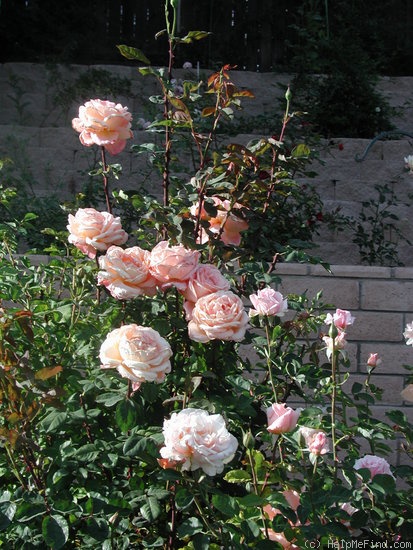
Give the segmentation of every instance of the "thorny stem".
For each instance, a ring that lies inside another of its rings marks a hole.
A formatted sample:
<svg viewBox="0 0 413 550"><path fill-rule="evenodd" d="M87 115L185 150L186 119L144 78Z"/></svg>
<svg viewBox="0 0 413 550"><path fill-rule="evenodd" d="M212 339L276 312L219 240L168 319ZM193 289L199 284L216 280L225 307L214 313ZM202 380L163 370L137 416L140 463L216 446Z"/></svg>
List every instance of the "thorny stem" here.
<svg viewBox="0 0 413 550"><path fill-rule="evenodd" d="M337 334L337 329L333 330L336 328L332 323L330 332L332 339L332 358L331 362L332 370L331 376L332 384L331 411L331 429L332 435L333 457L333 463L334 474L336 477L337 471L338 460L337 457L337 445L336 422L337 381L337 352L335 343L335 339Z"/></svg>
<svg viewBox="0 0 413 550"><path fill-rule="evenodd" d="M106 155L104 147L102 145L101 149L102 169L103 185L105 198L106 202L106 206L108 213L112 214L112 208L109 195L109 184L107 175L108 171L108 166L106 160Z"/></svg>
<svg viewBox="0 0 413 550"><path fill-rule="evenodd" d="M268 374L270 382L272 388L275 401L276 403L277 401L277 394L272 374L271 357L271 342L270 338L269 329L268 319L266 317L265 320L265 330L268 348L268 355L267 360Z"/></svg>

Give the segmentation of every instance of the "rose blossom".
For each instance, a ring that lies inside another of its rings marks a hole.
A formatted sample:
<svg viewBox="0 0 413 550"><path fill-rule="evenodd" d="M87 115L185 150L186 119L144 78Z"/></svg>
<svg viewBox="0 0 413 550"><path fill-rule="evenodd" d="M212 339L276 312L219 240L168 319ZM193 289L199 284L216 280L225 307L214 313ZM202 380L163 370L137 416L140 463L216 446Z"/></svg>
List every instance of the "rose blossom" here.
<svg viewBox="0 0 413 550"><path fill-rule="evenodd" d="M333 324L340 330L345 330L348 325L352 325L354 323L355 319L348 310L336 309L336 311L333 315L328 313L324 322L327 324L335 323Z"/></svg>
<svg viewBox="0 0 413 550"><path fill-rule="evenodd" d="M132 137L131 125L132 115L128 112L128 108L110 101L96 99L88 101L83 105L79 107L79 117L72 120L72 125L75 130L80 133L79 139L83 145L88 146L95 144L99 146L103 146L109 153L115 155L121 152L126 146L126 140Z"/></svg>
<svg viewBox="0 0 413 550"><path fill-rule="evenodd" d="M340 332L334 339L327 335L322 338L326 345L326 354L329 361L331 357L334 350L342 350L346 347L347 343L345 339L346 335L345 332Z"/></svg>
<svg viewBox="0 0 413 550"><path fill-rule="evenodd" d="M411 402L413 402L413 384L409 384L402 390L401 395L404 400Z"/></svg>
<svg viewBox="0 0 413 550"><path fill-rule="evenodd" d="M382 361L380 358L378 353L370 353L370 354L367 361L367 365L370 367L375 367L380 365Z"/></svg>
<svg viewBox="0 0 413 550"><path fill-rule="evenodd" d="M200 298L209 294L222 290L229 290L230 286L229 282L221 273L218 268L213 265L207 264L199 264L189 280L187 287L182 293L185 299L184 307L187 314L187 318L190 320L195 302Z"/></svg>
<svg viewBox="0 0 413 550"><path fill-rule="evenodd" d="M177 413L172 413L170 420L166 419L163 426L164 446L160 450L161 456L169 461L176 461L182 464L181 469L193 471L201 468L207 475L212 476L222 472L225 464L232 460L238 446L237 439L227 431L223 417L219 414L209 415L207 411L196 409L185 409Z"/></svg>
<svg viewBox="0 0 413 550"><path fill-rule="evenodd" d="M276 316L283 317L288 308L287 300L283 296L282 294L269 287L265 288L257 291L257 294L250 295L250 300L255 309L251 309L248 316L252 317L257 315Z"/></svg>
<svg viewBox="0 0 413 550"><path fill-rule="evenodd" d="M200 255L198 251L187 249L182 245L170 246L167 241L160 241L153 249L150 256L149 269L153 277L160 283L160 287L164 290L169 287L174 286L181 291L185 290L190 279L197 267Z"/></svg>
<svg viewBox="0 0 413 550"><path fill-rule="evenodd" d="M73 244L92 259L95 258L97 251L104 251L112 245L120 245L125 243L128 239L128 235L122 228L120 219L107 212L99 212L92 208L86 208L77 210L75 216L69 213L67 229L70 233L68 241Z"/></svg>
<svg viewBox="0 0 413 550"><path fill-rule="evenodd" d="M135 383L150 382L161 383L165 379L165 375L171 371L171 365L169 359L172 354L170 345L158 332L151 328L130 324L111 331L107 336L100 349L101 368L116 368L121 375Z"/></svg>
<svg viewBox="0 0 413 550"><path fill-rule="evenodd" d="M196 303L192 313L192 318L188 325L189 337L193 340L204 343L216 339L230 341L241 341L244 337L248 323L248 316L244 310L243 304L240 298L231 291L219 291L200 298Z"/></svg>
<svg viewBox="0 0 413 550"><path fill-rule="evenodd" d="M408 155L408 156L404 158L405 166L407 168L408 168L410 173L413 173L413 155Z"/></svg>
<svg viewBox="0 0 413 550"><path fill-rule="evenodd" d="M227 200L222 200L218 197L214 196L212 199L217 210L217 214L213 217L209 216L203 205L201 209L200 219L209 221L208 231L218 235L225 244L238 246L241 241L241 232L247 230L249 226L247 222L232 212L232 210L238 210L242 208L242 204L236 203L231 205L231 201ZM203 244L209 240L208 232L202 228L198 242ZM197 217L199 213L199 203L190 208L192 216Z"/></svg>
<svg viewBox="0 0 413 550"><path fill-rule="evenodd" d="M378 474L385 474L394 477L390 469L390 465L384 458L378 457L374 455L365 455L365 456L355 461L354 466L356 470L364 468L370 470L371 479Z"/></svg>
<svg viewBox="0 0 413 550"><path fill-rule="evenodd" d="M156 281L149 272L149 252L144 250L137 246L125 249L116 246L112 246L107 250L106 255L99 257L99 266L101 270L98 273L98 284L104 286L108 289L112 296L119 300L124 300L133 298L141 295L154 296L156 293Z"/></svg>
<svg viewBox="0 0 413 550"><path fill-rule="evenodd" d="M301 427L299 431L304 439L307 450L311 453L317 455L324 454L329 451L329 444L326 435L324 431L307 427Z"/></svg>
<svg viewBox="0 0 413 550"><path fill-rule="evenodd" d="M406 339L406 344L408 345L412 345L413 347L413 322L407 324L403 333L404 338Z"/></svg>
<svg viewBox="0 0 413 550"><path fill-rule="evenodd" d="M296 426L298 418L300 414L300 410L295 410L286 406L285 402L281 404L272 404L266 411L268 422L268 431L275 434L279 434L292 431Z"/></svg>

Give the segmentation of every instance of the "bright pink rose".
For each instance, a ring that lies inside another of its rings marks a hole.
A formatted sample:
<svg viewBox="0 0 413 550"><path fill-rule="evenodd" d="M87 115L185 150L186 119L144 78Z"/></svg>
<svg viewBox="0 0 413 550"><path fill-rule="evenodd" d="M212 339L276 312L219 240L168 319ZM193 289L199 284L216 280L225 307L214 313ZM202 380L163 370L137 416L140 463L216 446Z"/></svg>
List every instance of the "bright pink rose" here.
<svg viewBox="0 0 413 550"><path fill-rule="evenodd" d="M200 255L198 251L187 249L182 245L170 246L167 241L160 241L153 249L150 256L149 267L152 276L159 282L159 286L164 290L172 286L176 287L178 290L183 291L187 288L188 282L197 268Z"/></svg>
<svg viewBox="0 0 413 550"><path fill-rule="evenodd" d="M230 291L219 291L203 297L197 301L192 312L192 318L188 325L189 337L193 340L204 343L215 339L229 341L240 341L244 338L248 323L248 316L245 311L241 299L236 295Z"/></svg>
<svg viewBox="0 0 413 550"><path fill-rule="evenodd" d="M370 353L370 354L367 361L367 365L370 367L375 367L380 365L382 361L380 358L378 353Z"/></svg>
<svg viewBox="0 0 413 550"><path fill-rule="evenodd" d="M182 292L185 299L184 308L187 314L188 321L192 315L192 311L196 301L200 298L209 294L222 290L229 290L230 286L229 282L221 273L217 267L209 264L199 264L194 272L188 282L187 288Z"/></svg>
<svg viewBox="0 0 413 550"><path fill-rule="evenodd" d="M107 250L106 255L99 257L99 264L101 271L98 272L98 284L106 287L113 297L119 300L124 300L133 298L141 295L154 296L157 290L156 285L156 281L149 272L149 252L142 249L137 246L125 249L116 246L112 246Z"/></svg>
<svg viewBox="0 0 413 550"><path fill-rule="evenodd" d="M413 322L407 324L403 333L404 338L406 339L406 344L408 345L412 345L413 347Z"/></svg>
<svg viewBox="0 0 413 550"><path fill-rule="evenodd" d="M354 466L355 470L362 469L366 469L370 470L371 475L371 479L378 474L385 474L394 477L390 469L390 465L384 458L378 457L374 455L365 455L365 456L355 461Z"/></svg>
<svg viewBox="0 0 413 550"><path fill-rule="evenodd" d="M164 445L160 450L161 456L169 461L175 461L181 464L181 469L185 471L193 471L201 468L208 476L213 476L222 472L225 465L233 459L238 446L236 438L228 432L223 417L219 414L209 415L207 411L189 408L172 414L170 420L165 420L163 425Z"/></svg>
<svg viewBox="0 0 413 550"><path fill-rule="evenodd" d="M306 448L309 452L315 455L321 455L327 453L329 450L329 443L326 434L321 430L311 428L307 427L301 427L299 431L305 442Z"/></svg>
<svg viewBox="0 0 413 550"><path fill-rule="evenodd" d="M334 339L329 336L323 336L323 340L326 345L326 354L329 361L331 357L334 350L342 350L347 346L347 341L345 340L346 334L345 332L341 331Z"/></svg>
<svg viewBox="0 0 413 550"><path fill-rule="evenodd" d="M200 218L208 221L210 225L208 230L213 233L220 236L220 238L225 244L239 246L241 239L241 232L247 230L249 226L247 222L239 216L235 215L232 210L242 210L242 205L238 203L233 204L228 200L222 200L217 197L212 197L214 204L217 209L217 213L215 217L210 217L207 213L203 206L202 208ZM202 244L209 240L208 234L203 228L198 241ZM198 216L199 208L198 204L191 207L191 213L194 217Z"/></svg>
<svg viewBox="0 0 413 550"><path fill-rule="evenodd" d="M344 330L350 325L354 324L355 319L350 312L346 310L336 309L336 311L333 315L328 313L324 322L327 324L335 323L333 324L340 330Z"/></svg>
<svg viewBox="0 0 413 550"><path fill-rule="evenodd" d="M282 317L288 309L287 301L282 294L269 287L257 291L257 294L250 295L250 300L254 308L249 311L249 316L252 317L257 315L274 316Z"/></svg>
<svg viewBox="0 0 413 550"><path fill-rule="evenodd" d="M75 130L80 133L79 139L83 145L88 146L95 145L102 146L110 153L115 155L121 152L126 146L126 140L133 137L131 126L132 115L128 111L127 107L112 102L95 99L87 102L79 108L79 117L72 120L72 125Z"/></svg>
<svg viewBox="0 0 413 550"><path fill-rule="evenodd" d="M92 259L96 257L97 251L105 251L112 245L120 245L125 243L128 239L128 235L122 228L120 219L107 212L99 212L92 208L86 208L84 209L79 209L74 216L70 213L68 219L69 223L67 227L70 233L68 240Z"/></svg>
<svg viewBox="0 0 413 550"><path fill-rule="evenodd" d="M266 411L268 422L268 431L275 434L279 434L292 431L296 426L300 411L287 407L285 403L274 403Z"/></svg>
<svg viewBox="0 0 413 550"><path fill-rule="evenodd" d="M172 354L171 346L158 332L151 328L130 324L111 331L107 336L100 349L100 355L101 367L106 369L115 368L124 377L136 383L149 382L161 383L165 380L165 375L171 371L171 365L169 359Z"/></svg>

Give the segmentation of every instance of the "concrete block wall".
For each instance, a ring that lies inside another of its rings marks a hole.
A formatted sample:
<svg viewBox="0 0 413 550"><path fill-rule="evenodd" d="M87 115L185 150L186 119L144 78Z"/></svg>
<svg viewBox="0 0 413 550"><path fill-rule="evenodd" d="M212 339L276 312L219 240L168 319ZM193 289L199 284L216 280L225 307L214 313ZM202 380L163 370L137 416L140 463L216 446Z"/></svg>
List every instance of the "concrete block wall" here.
<svg viewBox="0 0 413 550"><path fill-rule="evenodd" d="M366 363L370 353L378 353L383 362L375 369L370 382L383 389L382 399L372 409L376 419L390 422L385 415L388 410L400 410L405 413L410 422L413 422L413 403L404 402L399 392L407 385L409 372L402 365L413 365L413 347L406 345L403 333L407 324L413 321L413 268L409 267L388 268L384 267L354 266L332 265L330 273L320 266L297 264L281 264L276 265L276 272L282 280L277 289L285 295L306 293L309 298L314 298L321 289L323 303L330 304L335 308L350 310L355 318L354 324L347 329L348 341L347 351L351 363L349 380L345 383L349 391L354 382L362 382L366 379L367 367ZM401 448L401 440L393 443L395 454L391 458L393 465L410 462Z"/></svg>

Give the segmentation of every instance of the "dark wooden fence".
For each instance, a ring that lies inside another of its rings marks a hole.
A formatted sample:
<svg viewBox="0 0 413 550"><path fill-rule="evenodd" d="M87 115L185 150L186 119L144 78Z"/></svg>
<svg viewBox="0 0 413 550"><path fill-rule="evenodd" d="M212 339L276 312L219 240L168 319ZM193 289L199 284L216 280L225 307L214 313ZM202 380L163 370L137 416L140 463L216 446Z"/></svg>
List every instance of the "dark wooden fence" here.
<svg viewBox="0 0 413 550"><path fill-rule="evenodd" d="M0 61L56 61L74 63L123 63L115 45L122 43L141 48L154 65L164 65L167 61L167 49L164 37L154 38L164 26L164 0L0 0ZM181 45L177 52L176 66L186 61L210 68L226 63L236 65L241 69L263 71L278 70L288 66L290 52L286 47L287 43L300 38L293 26L298 25L305 31L314 19L332 29L336 17L339 30L341 13L348 11L348 0L226 0L180 0L179 32L181 36L189 30L205 30L211 33L209 37L189 46ZM359 2L355 4L366 10L364 21L352 21L359 26L358 33L363 32L364 22L371 22L371 14L376 15L377 22L375 38L370 31L368 38L370 45L374 37L389 60L390 70L398 61L407 66L413 58L413 0L377 0L373 2ZM411 63L407 69L395 71L411 75Z"/></svg>

